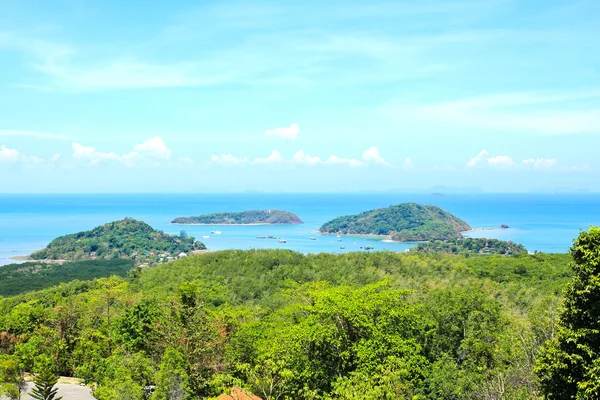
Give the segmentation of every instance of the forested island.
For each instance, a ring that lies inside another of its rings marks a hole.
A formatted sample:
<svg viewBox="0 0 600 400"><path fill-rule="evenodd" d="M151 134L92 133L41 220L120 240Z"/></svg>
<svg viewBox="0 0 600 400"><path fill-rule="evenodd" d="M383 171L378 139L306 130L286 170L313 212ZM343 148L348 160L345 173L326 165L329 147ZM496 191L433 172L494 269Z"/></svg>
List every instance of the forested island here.
<svg viewBox="0 0 600 400"><path fill-rule="evenodd" d="M322 233L360 235L387 235L391 240L405 242L458 239L462 237L461 232L472 229L466 222L436 206L422 205L415 203L403 203L398 205L367 211L357 214L338 217L326 223L318 230Z"/></svg>
<svg viewBox="0 0 600 400"><path fill-rule="evenodd" d="M177 224L221 225L233 225L282 224L302 224L303 222L296 214L287 211L273 210L251 210L240 212L223 212L204 214L199 216L183 217L176 218L170 223Z"/></svg>
<svg viewBox="0 0 600 400"><path fill-rule="evenodd" d="M420 243L410 251L419 252L427 252L472 255L499 254L504 255L520 255L529 253L523 245L515 243L511 241L504 241L495 239L477 238L465 238L461 239L454 239L446 241L437 240L428 242Z"/></svg>
<svg viewBox="0 0 600 400"><path fill-rule="evenodd" d="M130 218L108 223L88 231L84 231L59 237L51 241L47 247L33 253L30 257L35 260L90 260L133 259L137 264L176 258L183 253L187 254L194 251L207 249L204 244L182 232L179 236L170 235L154 229L146 223Z"/></svg>
<svg viewBox="0 0 600 400"><path fill-rule="evenodd" d="M23 371L36 372L48 363L56 374L79 377L95 387L94 396L100 400L213 399L237 386L263 399L397 399L401 400L474 399L516 399L563 398L598 399L596 367L600 361L596 332L599 312L591 300L599 296L600 229L594 228L577 239L570 254L469 257L463 255L383 252L336 254L305 254L284 250L229 250L202 254L139 270L127 276L72 282L26 294L0 298L0 360L4 377L0 387L8 388L17 383ZM152 397L144 390L149 387L156 388Z"/></svg>

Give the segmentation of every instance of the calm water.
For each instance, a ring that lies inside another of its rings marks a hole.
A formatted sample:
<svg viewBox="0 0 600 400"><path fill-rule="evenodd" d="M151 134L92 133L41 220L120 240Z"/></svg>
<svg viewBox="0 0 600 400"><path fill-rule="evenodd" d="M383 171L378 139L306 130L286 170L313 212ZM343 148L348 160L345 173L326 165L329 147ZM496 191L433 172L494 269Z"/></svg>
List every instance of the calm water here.
<svg viewBox="0 0 600 400"><path fill-rule="evenodd" d="M508 223L511 229L477 232L472 235L491 237L523 243L530 251L566 252L580 230L588 228L590 224L600 225L600 194L556 195L499 195L495 194L434 196L422 194L387 193L383 194L218 194L174 195L141 194L131 195L0 195L0 265L11 263L10 257L28 254L47 245L54 237L88 229L113 220L129 217L140 219L165 232L176 234L183 229L196 238L209 234L209 239L201 239L211 249L285 248L303 252L342 252L359 250L360 246L371 245L377 250L403 251L413 244L386 243L370 238L343 237L339 243L335 236L321 236L316 233L321 224L339 215L349 214L408 201L437 205L467 221L474 228L493 227ZM306 224L289 226L179 226L168 224L175 217L222 211L241 211L250 209L277 209L295 212ZM288 241L285 245L275 240L255 238L264 235L280 236ZM210 235L214 229L223 231L223 235ZM318 240L310 241L309 236L315 236Z"/></svg>

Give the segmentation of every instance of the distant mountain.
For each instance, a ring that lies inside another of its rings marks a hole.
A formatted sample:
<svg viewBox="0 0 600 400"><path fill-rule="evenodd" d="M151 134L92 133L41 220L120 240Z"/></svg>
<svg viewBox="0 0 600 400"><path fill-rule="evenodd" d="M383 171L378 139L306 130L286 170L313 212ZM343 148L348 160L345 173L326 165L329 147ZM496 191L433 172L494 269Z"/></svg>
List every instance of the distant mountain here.
<svg viewBox="0 0 600 400"><path fill-rule="evenodd" d="M304 222L295 214L287 211L271 210L252 210L240 212L224 212L205 214L199 216L183 217L175 218L171 223L178 224L195 224L218 225L241 224L239 225L250 224L301 224Z"/></svg>
<svg viewBox="0 0 600 400"><path fill-rule="evenodd" d="M424 243L421 243L410 250L412 251L426 253L432 252L437 253L462 254L478 254L483 255L488 254L517 255L528 254L527 250L523 245L515 243L511 241L504 241L495 239L477 238L465 238L463 239L455 239L447 241L442 241L438 240Z"/></svg>
<svg viewBox="0 0 600 400"><path fill-rule="evenodd" d="M178 236L174 236L155 230L149 224L130 218L108 223L90 230L58 237L51 242L46 248L33 253L30 257L36 260L55 260L118 259L135 259L136 263L158 260L161 254L174 257L182 253L188 253L193 251L206 249L205 245L184 234Z"/></svg>
<svg viewBox="0 0 600 400"><path fill-rule="evenodd" d="M405 242L410 241L445 240L460 238L462 231L471 230L470 226L462 220L436 206L421 205L416 203L404 203L397 205L368 211L358 214L339 217L328 222L320 228L320 232L325 233L354 234L389 235L392 240Z"/></svg>

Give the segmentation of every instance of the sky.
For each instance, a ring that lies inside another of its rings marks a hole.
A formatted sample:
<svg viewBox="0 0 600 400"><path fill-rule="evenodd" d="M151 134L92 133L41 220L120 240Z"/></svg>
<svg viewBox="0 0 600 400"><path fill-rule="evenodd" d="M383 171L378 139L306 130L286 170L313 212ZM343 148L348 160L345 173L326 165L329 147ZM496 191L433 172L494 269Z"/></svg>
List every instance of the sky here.
<svg viewBox="0 0 600 400"><path fill-rule="evenodd" d="M515 192L600 191L600 1L543 0L333 1L190 1L164 2L97 0L0 1L0 193L241 192L466 191Z"/></svg>

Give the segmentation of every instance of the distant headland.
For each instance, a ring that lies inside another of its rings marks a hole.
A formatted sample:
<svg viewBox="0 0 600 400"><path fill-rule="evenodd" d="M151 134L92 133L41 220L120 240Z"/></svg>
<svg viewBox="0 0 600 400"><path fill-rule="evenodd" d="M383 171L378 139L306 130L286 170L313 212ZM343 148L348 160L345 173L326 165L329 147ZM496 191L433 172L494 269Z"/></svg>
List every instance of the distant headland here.
<svg viewBox="0 0 600 400"><path fill-rule="evenodd" d="M267 225L290 224L302 224L303 222L296 214L287 211L273 210L251 210L239 212L220 212L188 217L179 217L174 219L171 223L185 225Z"/></svg>
<svg viewBox="0 0 600 400"><path fill-rule="evenodd" d="M320 229L320 233L360 235L377 235L388 236L391 241L409 242L458 239L462 237L461 232L471 230L471 228L466 222L436 206L413 203L403 203L398 205L367 211L357 214L338 217L324 224Z"/></svg>

